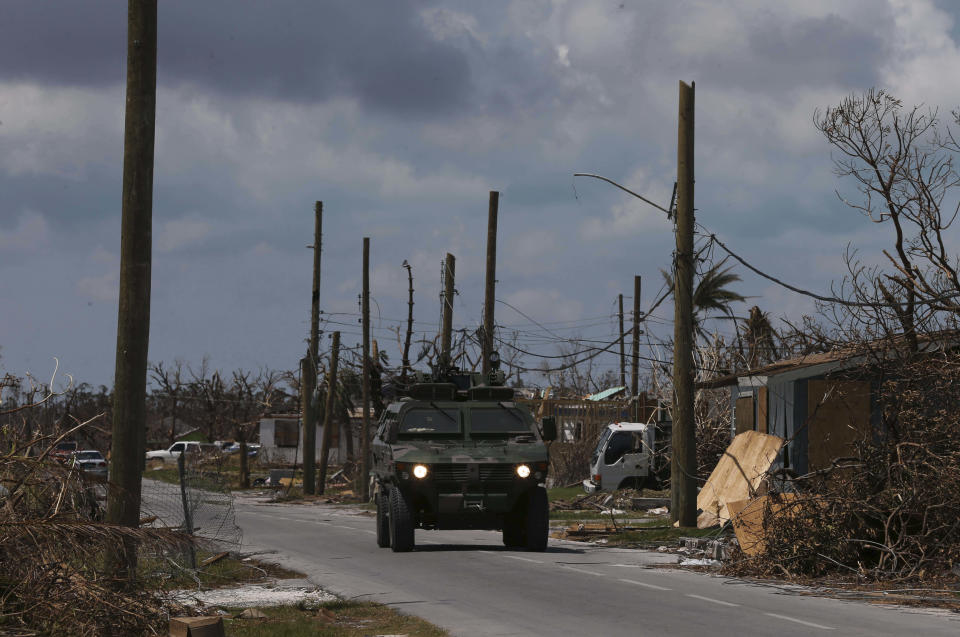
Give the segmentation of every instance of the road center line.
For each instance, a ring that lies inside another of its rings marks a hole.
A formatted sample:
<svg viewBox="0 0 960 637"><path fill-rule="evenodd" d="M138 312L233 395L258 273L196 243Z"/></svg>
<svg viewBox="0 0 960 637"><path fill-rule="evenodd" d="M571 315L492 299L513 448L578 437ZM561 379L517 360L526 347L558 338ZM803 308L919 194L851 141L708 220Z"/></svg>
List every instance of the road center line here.
<svg viewBox="0 0 960 637"><path fill-rule="evenodd" d="M638 581L633 580L629 579L619 579L619 581L652 589L657 590L668 591L672 589L660 586Z"/></svg>
<svg viewBox="0 0 960 637"><path fill-rule="evenodd" d="M586 570L564 565L560 565L560 568L567 570L600 577L605 577L605 575L601 573Z"/></svg>
<svg viewBox="0 0 960 637"><path fill-rule="evenodd" d="M835 628L814 623L783 615L771 613L764 613L768 616L793 622L810 627L826 630L834 630Z"/></svg>
<svg viewBox="0 0 960 637"><path fill-rule="evenodd" d="M734 603L728 602L694 594L688 594L685 596L701 600L720 605L731 607L737 607L741 605Z"/></svg>
<svg viewBox="0 0 960 637"><path fill-rule="evenodd" d="M517 560L539 564L543 564L543 562L539 560L518 556L507 555L503 555L504 558Z"/></svg>

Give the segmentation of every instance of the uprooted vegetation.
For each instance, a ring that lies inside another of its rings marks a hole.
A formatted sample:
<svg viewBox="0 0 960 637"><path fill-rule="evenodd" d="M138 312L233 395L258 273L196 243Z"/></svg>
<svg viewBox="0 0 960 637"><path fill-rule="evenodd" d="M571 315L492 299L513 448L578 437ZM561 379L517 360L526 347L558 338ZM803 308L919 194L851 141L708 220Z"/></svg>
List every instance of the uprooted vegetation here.
<svg viewBox="0 0 960 637"><path fill-rule="evenodd" d="M883 374L878 395L880 425L854 443L852 456L835 460L832 466L792 480L796 493L771 498L764 512L763 536L755 556L731 564L732 571L779 576L844 578L862 582L931 583L944 578L954 580L960 563L960 432L960 396L955 389L960 378L960 353L919 356Z"/></svg>
<svg viewBox="0 0 960 637"><path fill-rule="evenodd" d="M175 531L163 529L134 529L100 522L102 485L90 480L71 467L50 459L46 453L32 456L29 450L49 447L49 440L38 439L20 447L14 443L8 452L0 457L0 513L0 631L21 634L99 635L104 634L141 634L160 631L170 607L161 591L131 584L129 578L122 576L116 560L119 546L136 546L138 554L159 556L170 550L180 552L189 541L188 537Z"/></svg>

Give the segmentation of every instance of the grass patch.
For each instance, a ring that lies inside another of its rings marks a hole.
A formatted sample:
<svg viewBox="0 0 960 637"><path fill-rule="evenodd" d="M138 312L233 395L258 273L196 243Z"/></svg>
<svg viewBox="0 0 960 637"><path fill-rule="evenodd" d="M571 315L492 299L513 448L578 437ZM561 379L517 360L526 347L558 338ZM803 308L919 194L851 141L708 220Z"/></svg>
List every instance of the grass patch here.
<svg viewBox="0 0 960 637"><path fill-rule="evenodd" d="M322 604L318 610L306 610L295 607L275 607L260 609L268 617L264 619L225 619L226 634L231 637L304 637L317 635L331 637L361 637L369 635L407 635L411 637L446 637L448 632L419 618L400 613L387 606L370 602L338 601Z"/></svg>
<svg viewBox="0 0 960 637"><path fill-rule="evenodd" d="M549 489L547 490L548 500L552 502L559 500L571 500L581 496L586 495L586 493L581 486L576 486L572 487L560 487Z"/></svg>
<svg viewBox="0 0 960 637"><path fill-rule="evenodd" d="M176 465L172 465L168 466L163 466L163 468L153 469L149 467L144 471L143 476L145 478L172 484L179 484L179 474Z"/></svg>

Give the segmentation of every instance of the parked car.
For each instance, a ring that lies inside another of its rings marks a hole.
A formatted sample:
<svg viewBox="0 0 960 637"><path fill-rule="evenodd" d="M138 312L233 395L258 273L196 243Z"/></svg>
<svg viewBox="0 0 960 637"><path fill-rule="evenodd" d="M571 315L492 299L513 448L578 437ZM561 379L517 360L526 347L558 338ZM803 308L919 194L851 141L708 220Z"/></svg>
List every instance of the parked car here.
<svg viewBox="0 0 960 637"><path fill-rule="evenodd" d="M255 443L246 443L248 457L256 457L262 445ZM235 442L223 449L224 453L230 454L239 453L240 449L240 443Z"/></svg>
<svg viewBox="0 0 960 637"><path fill-rule="evenodd" d="M65 462L79 449L77 441L62 441L57 443L50 453L50 457L60 462Z"/></svg>
<svg viewBox="0 0 960 637"><path fill-rule="evenodd" d="M218 450L216 446L210 443L202 443L194 441L181 441L173 444L168 449L148 451L146 454L146 461L162 461L164 464L169 463L176 463L181 453L185 451L188 453L214 453Z"/></svg>
<svg viewBox="0 0 960 637"><path fill-rule="evenodd" d="M108 468L106 460L100 452L96 450L83 450L73 452L70 459L74 466L82 470L85 474L104 478L107 478L108 472Z"/></svg>

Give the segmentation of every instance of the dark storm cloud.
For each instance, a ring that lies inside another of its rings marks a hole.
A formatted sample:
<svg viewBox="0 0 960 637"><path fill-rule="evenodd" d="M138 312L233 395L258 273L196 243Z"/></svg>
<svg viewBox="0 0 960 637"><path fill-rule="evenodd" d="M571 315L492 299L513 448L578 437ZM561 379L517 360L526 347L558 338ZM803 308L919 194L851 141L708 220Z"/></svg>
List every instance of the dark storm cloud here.
<svg viewBox="0 0 960 637"><path fill-rule="evenodd" d="M433 38L418 16L421 3L396 1L372 4L355 2L302 3L293 1L239 2L231 0L162 2L159 11L159 83L191 82L227 94L299 101L316 101L339 95L352 95L370 109L405 115L437 115L463 106L470 94L470 70L465 56L455 48ZM126 5L119 3L42 2L23 0L5 4L0 11L0 79L86 86L123 82Z"/></svg>
<svg viewBox="0 0 960 637"><path fill-rule="evenodd" d="M869 86L877 83L879 62L889 51L882 37L836 15L831 15L820 18L806 18L791 24L770 21L752 33L748 43L750 51L767 71L758 78L778 83L777 79L784 70L785 79L799 85L821 84L826 77L846 85ZM865 59L874 59L874 64L864 64Z"/></svg>

